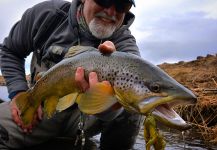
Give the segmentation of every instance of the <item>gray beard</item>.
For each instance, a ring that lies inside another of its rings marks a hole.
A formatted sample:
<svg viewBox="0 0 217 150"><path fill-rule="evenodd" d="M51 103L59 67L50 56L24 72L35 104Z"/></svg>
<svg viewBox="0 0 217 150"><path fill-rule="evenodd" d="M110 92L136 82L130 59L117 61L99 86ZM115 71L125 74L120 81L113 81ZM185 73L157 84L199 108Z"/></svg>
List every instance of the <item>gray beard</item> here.
<svg viewBox="0 0 217 150"><path fill-rule="evenodd" d="M93 36L94 36L99 39L105 39L110 37L115 32L116 28L116 26L114 25L109 24L107 25L103 25L98 21L96 21L98 20L94 18L94 19L90 21L89 25L89 29Z"/></svg>

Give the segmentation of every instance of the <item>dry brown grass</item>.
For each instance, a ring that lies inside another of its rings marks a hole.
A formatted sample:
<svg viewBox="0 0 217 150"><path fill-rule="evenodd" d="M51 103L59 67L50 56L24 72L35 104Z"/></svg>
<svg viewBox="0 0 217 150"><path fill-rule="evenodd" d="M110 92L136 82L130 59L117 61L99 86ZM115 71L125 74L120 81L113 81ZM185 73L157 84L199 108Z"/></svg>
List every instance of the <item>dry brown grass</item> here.
<svg viewBox="0 0 217 150"><path fill-rule="evenodd" d="M217 107L213 105L204 105L196 104L198 105L190 106L185 106L177 108L177 112L186 120L189 122L191 122L201 135L204 140L209 142L216 143L217 145Z"/></svg>
<svg viewBox="0 0 217 150"><path fill-rule="evenodd" d="M177 108L177 112L186 120L192 123L201 134L204 140L210 142L217 143L217 86L217 55L215 56L211 55L207 55L207 57L198 57L198 59L190 62L181 62L174 64L163 64L159 66L179 82L192 90L198 97L198 103L195 105L183 106Z"/></svg>

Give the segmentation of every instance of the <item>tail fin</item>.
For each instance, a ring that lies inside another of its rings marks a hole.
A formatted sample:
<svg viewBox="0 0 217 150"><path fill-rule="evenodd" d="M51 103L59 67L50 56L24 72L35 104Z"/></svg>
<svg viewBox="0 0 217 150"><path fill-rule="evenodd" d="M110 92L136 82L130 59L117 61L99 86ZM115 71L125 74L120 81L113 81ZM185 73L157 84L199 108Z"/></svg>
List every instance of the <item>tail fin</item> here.
<svg viewBox="0 0 217 150"><path fill-rule="evenodd" d="M30 106L26 109L25 110L22 114L21 112L21 116L20 116L25 126L26 124L27 126L30 125L30 122L31 124L34 118L34 114L36 113L37 108L32 106Z"/></svg>
<svg viewBox="0 0 217 150"><path fill-rule="evenodd" d="M18 96L17 94L16 100L16 104L18 108L21 112L21 114L28 108L29 102L29 96L28 92L21 92L21 94L20 92Z"/></svg>
<svg viewBox="0 0 217 150"><path fill-rule="evenodd" d="M22 120L25 125L29 125L33 120L34 114L36 110L37 107L31 106L29 102L30 102L30 96L28 92L21 92L23 93L19 93L19 94L16 98L16 103L19 110L20 110L21 114L20 116Z"/></svg>

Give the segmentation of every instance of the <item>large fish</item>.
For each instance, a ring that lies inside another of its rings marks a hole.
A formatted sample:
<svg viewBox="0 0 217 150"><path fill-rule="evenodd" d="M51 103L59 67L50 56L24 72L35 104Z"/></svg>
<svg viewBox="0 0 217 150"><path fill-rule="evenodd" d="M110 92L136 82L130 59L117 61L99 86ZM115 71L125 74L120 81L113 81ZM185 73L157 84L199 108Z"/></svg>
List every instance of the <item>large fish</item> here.
<svg viewBox="0 0 217 150"><path fill-rule="evenodd" d="M39 106L43 101L44 113L51 118L56 110L61 111L76 103L81 111L87 114L98 115L107 111L119 103L127 110L144 115L150 112L159 120L168 126L182 130L189 128L189 125L171 108L179 104L191 104L196 103L196 97L192 92L177 82L158 67L150 63L135 55L117 51L107 55L101 53L96 49L92 47L82 46L76 46L71 48L64 59L46 72L42 76L31 89L17 97L17 104L21 112L21 117L25 125L28 125L33 119L34 114ZM83 67L85 70L85 75L87 79L89 73L93 71L96 72L100 81L106 80L110 81L111 86L101 83L99 83L92 87L86 92L82 93L75 82L75 73L77 67Z"/></svg>

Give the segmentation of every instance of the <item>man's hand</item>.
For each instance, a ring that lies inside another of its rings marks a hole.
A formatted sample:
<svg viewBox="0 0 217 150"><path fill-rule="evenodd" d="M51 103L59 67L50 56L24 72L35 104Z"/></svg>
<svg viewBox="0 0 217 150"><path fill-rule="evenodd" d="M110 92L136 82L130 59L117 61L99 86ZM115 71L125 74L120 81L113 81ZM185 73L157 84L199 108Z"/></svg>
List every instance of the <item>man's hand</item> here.
<svg viewBox="0 0 217 150"><path fill-rule="evenodd" d="M84 73L84 69L82 67L78 67L76 71L75 78L75 80L77 84L84 93L87 89L88 89L93 86L97 83L99 82L98 79L98 77L96 73L95 72L91 72L89 75L89 83L85 80ZM111 84L107 81L101 81L104 83L109 85Z"/></svg>
<svg viewBox="0 0 217 150"><path fill-rule="evenodd" d="M37 112L34 117L33 122L29 125L28 126L24 125L20 117L20 113L21 114L19 109L18 108L16 104L16 97L20 94L18 93L12 100L10 104L11 114L12 112L12 117L15 123L23 129L23 132L28 133L32 132L32 128L41 120L42 120L42 115L43 115L41 106L39 106L39 109L38 107Z"/></svg>

